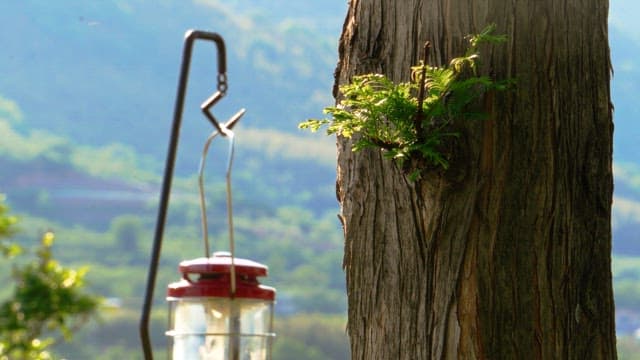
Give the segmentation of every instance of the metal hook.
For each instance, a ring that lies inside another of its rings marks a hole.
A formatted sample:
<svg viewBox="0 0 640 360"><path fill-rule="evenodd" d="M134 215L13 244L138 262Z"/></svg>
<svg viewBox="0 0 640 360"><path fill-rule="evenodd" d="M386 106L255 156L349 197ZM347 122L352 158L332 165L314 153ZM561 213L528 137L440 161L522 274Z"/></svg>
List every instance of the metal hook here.
<svg viewBox="0 0 640 360"><path fill-rule="evenodd" d="M193 45L196 40L204 40L214 42L217 48L217 63L218 67L217 86L217 92L202 105L207 104L205 114L221 134L227 135L235 122L231 123L235 117L222 127L207 110L225 95L228 87L226 72L226 51L223 38L216 33L194 30L188 30L185 35L181 67L174 111L173 121L162 186L160 201L148 274L145 295L139 328L144 357L148 360L153 359L149 333L149 326L150 316L163 235L166 221L169 198L177 151L178 141L187 86ZM239 119L241 114L235 121Z"/></svg>

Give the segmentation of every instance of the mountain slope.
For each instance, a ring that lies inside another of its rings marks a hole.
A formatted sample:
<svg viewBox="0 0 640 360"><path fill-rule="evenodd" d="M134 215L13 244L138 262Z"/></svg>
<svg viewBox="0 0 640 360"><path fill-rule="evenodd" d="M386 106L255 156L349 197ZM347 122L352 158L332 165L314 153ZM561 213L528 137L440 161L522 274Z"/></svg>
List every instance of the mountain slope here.
<svg viewBox="0 0 640 360"><path fill-rule="evenodd" d="M116 141L132 145L135 149L162 159L171 118L180 60L183 34L189 27L216 31L226 38L228 51L229 94L213 111L222 119L243 107L249 109L243 124L251 127L276 129L294 132L299 121L318 114L324 105L330 103L331 75L335 64L337 35L339 27L334 11L323 17L321 12L314 12L315 22L302 22L294 17L302 5L287 6L281 1L281 17L270 19L274 11L262 11L260 5L248 7L246 2L188 1L135 1L89 2L78 0L68 0L63 3L34 1L4 2L0 5L0 25L13 31L0 31L0 46L3 50L0 63L4 75L0 79L0 94L19 103L29 121L22 127L39 128L69 137L80 143L102 145ZM186 106L186 118L183 135L187 140L188 154L199 152L191 145L211 130L199 112L199 104L215 90L216 68L214 48L206 43L196 45ZM313 10L323 8L334 9L329 2L317 2L305 12L311 17ZM244 7L246 15L235 15L238 7Z"/></svg>

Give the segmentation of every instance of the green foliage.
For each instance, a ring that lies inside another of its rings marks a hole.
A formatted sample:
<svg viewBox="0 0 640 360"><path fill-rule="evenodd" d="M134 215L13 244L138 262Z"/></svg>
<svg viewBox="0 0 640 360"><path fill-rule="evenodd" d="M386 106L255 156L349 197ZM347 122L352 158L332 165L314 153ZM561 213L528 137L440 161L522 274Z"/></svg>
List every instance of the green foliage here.
<svg viewBox="0 0 640 360"><path fill-rule="evenodd" d="M9 258L13 257L17 255L21 252L21 248L16 244L11 243L4 241L9 237L16 233L16 228L17 218L8 214L9 209L5 202L5 196L2 194L0 194L0 250L4 256Z"/></svg>
<svg viewBox="0 0 640 360"><path fill-rule="evenodd" d="M412 81L397 84L381 74L369 74L354 76L350 83L341 86L340 91L343 97L336 106L325 108L324 112L331 115L331 119L311 119L301 123L299 127L316 131L326 125L328 134L335 134L349 138L354 137L353 150L357 151L367 148L379 148L383 150L386 157L393 159L404 168L409 159L422 159L427 165L447 169L449 165L449 156L445 151L445 141L460 135L451 128L456 119L475 119L483 116L470 110L468 106L490 90L504 91L508 86L510 81L495 81L486 76L478 75L479 45L483 43L496 43L505 41L505 36L494 35L495 26L489 26L479 34L469 37L469 48L464 56L452 59L448 66L443 67L429 66L423 62L417 66L412 67ZM424 99L419 98L420 89L422 82L423 73L425 77ZM418 175L421 169L411 169L414 177Z"/></svg>
<svg viewBox="0 0 640 360"><path fill-rule="evenodd" d="M36 258L32 261L14 266L12 274L14 289L12 296L0 305L0 359L49 359L53 358L48 349L56 340L53 336L60 335L66 340L70 339L74 331L96 311L99 301L97 297L84 293L84 278L88 268L75 269L62 267L53 257L52 250L54 239L53 233L48 232L43 235L40 245L35 252ZM7 207L0 201L0 237L4 238L10 233L15 220L7 215ZM21 254L22 250L17 244L3 244L3 249L17 249ZM15 255L17 251L5 251L5 256Z"/></svg>

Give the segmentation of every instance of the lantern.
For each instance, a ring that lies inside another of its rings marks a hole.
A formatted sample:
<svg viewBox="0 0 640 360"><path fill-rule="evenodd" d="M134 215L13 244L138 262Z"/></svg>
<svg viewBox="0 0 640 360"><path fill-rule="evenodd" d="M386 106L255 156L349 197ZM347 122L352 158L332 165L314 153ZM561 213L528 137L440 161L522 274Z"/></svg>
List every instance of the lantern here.
<svg viewBox="0 0 640 360"><path fill-rule="evenodd" d="M226 252L217 252L211 257L180 262L179 270L182 274L182 280L169 285L167 291L169 307L169 330L166 334L172 337L171 352L173 360L190 359L216 359L253 360L270 358L271 340L274 336L272 330L275 289L260 284L256 278L267 275L267 267L254 261L236 258L232 259L231 254ZM231 291L235 281L235 294Z"/></svg>
<svg viewBox="0 0 640 360"><path fill-rule="evenodd" d="M199 39L213 42L218 48L218 62L217 91L202 103L201 110L214 127L205 144L200 164L199 183L204 249L204 257L181 262L178 267L183 279L168 285L167 298L169 306L169 324L167 334L171 339L169 351L171 359L180 360L204 359L255 360L270 359L273 334L273 316L275 289L260 284L257 278L267 276L267 267L254 261L234 257L234 246L231 192L231 168L233 157L234 126L245 113L243 108L224 123L219 123L210 110L226 94L227 86L225 45L222 37L215 33L191 30L186 33L172 129L162 188L140 325L140 334L145 360L153 359L149 330L150 315L164 229L166 220L180 127L193 45ZM229 252L216 252L210 257L203 174L206 155L211 141L218 135L228 138L230 144L226 176L227 192L227 218L229 229Z"/></svg>

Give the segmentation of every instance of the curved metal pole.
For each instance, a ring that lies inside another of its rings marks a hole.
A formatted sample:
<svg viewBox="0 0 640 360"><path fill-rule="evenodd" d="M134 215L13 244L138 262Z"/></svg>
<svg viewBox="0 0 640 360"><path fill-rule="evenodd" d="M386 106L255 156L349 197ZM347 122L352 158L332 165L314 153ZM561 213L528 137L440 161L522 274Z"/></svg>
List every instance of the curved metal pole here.
<svg viewBox="0 0 640 360"><path fill-rule="evenodd" d="M173 122L163 181L150 263L148 272L147 283L139 329L144 356L145 360L152 360L153 356L149 334L149 323L158 266L164 229L165 225L176 156L184 102L188 80L193 44L198 39L212 41L216 44L218 52L218 91L215 96L219 99L226 93L227 86L226 79L226 52L224 42L221 36L215 33L193 30L186 31L181 67L174 112ZM219 124L213 123L218 129ZM234 124L229 124L231 128Z"/></svg>

